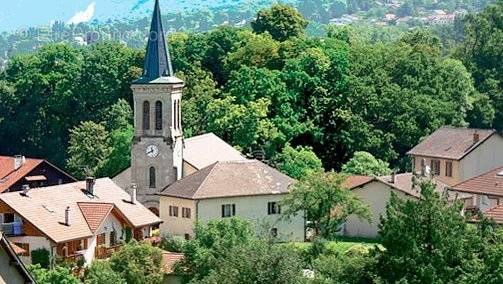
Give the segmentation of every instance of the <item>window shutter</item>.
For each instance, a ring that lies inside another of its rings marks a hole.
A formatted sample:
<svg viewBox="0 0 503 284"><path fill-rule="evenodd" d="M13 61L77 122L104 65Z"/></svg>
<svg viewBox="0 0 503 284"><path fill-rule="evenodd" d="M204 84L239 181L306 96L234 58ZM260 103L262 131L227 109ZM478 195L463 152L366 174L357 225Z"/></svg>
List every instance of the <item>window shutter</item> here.
<svg viewBox="0 0 503 284"><path fill-rule="evenodd" d="M222 210L222 217L225 217L225 205L223 205L221 206Z"/></svg>
<svg viewBox="0 0 503 284"><path fill-rule="evenodd" d="M271 202L268 202L268 215L271 215L271 204L272 206Z"/></svg>
<svg viewBox="0 0 503 284"><path fill-rule="evenodd" d="M235 204L232 204L232 216L235 216Z"/></svg>

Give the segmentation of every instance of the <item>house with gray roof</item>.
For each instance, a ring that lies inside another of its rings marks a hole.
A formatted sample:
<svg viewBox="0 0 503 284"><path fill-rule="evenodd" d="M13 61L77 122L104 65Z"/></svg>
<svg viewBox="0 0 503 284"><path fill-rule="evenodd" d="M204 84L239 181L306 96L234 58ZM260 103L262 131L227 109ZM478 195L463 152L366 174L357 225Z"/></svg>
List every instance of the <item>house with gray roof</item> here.
<svg viewBox="0 0 503 284"><path fill-rule="evenodd" d="M236 216L249 221L255 225L258 233L269 233L283 240L303 241L305 237L303 213L288 220L280 219L281 209L280 203L289 191L294 180L271 167L257 160L241 160L239 161L226 161L214 163L172 184L159 193L160 197L160 211L163 222L160 227L161 234L183 236L187 238L193 236L196 221L203 222Z"/></svg>
<svg viewBox="0 0 503 284"><path fill-rule="evenodd" d="M473 177L503 165L503 138L497 131L490 129L476 129L447 127L443 127L438 129L409 151L408 154L411 158L414 172L421 175L430 174L450 186L452 186Z"/></svg>

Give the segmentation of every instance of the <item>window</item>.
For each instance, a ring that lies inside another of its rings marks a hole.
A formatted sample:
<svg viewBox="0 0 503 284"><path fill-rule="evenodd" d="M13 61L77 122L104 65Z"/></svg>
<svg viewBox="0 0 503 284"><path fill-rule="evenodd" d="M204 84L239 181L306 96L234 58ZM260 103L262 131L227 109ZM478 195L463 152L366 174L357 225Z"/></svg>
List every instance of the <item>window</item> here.
<svg viewBox="0 0 503 284"><path fill-rule="evenodd" d="M149 130L150 128L150 103L147 101L146 100L143 104L143 130Z"/></svg>
<svg viewBox="0 0 503 284"><path fill-rule="evenodd" d="M162 102L158 101L157 101L155 105L155 129L157 130L161 130L163 129L162 114Z"/></svg>
<svg viewBox="0 0 503 284"><path fill-rule="evenodd" d="M274 238L278 236L278 229L276 228L271 228L270 233L271 237L275 237Z"/></svg>
<svg viewBox="0 0 503 284"><path fill-rule="evenodd" d="M426 173L425 174L426 162L424 158L422 159L421 160L421 174L423 177Z"/></svg>
<svg viewBox="0 0 503 284"><path fill-rule="evenodd" d="M19 255L23 256L30 256L30 247L28 243L13 243L17 246L23 249L25 251Z"/></svg>
<svg viewBox="0 0 503 284"><path fill-rule="evenodd" d="M178 207L176 206L169 206L169 216L174 217L178 217Z"/></svg>
<svg viewBox="0 0 503 284"><path fill-rule="evenodd" d="M223 218L235 216L235 204L226 204L222 205L222 216Z"/></svg>
<svg viewBox="0 0 503 284"><path fill-rule="evenodd" d="M189 218L190 220L191 216L191 209L189 208L184 208L186 207L182 208L182 218Z"/></svg>
<svg viewBox="0 0 503 284"><path fill-rule="evenodd" d="M105 245L105 235L104 233L97 236L97 246L104 245Z"/></svg>
<svg viewBox="0 0 503 284"><path fill-rule="evenodd" d="M12 213L4 213L3 216L4 214L4 219L3 223L7 224L12 223L14 223L14 214Z"/></svg>
<svg viewBox="0 0 503 284"><path fill-rule="evenodd" d="M268 202L268 215L280 214L281 213L281 209L279 204L276 202Z"/></svg>
<svg viewBox="0 0 503 284"><path fill-rule="evenodd" d="M156 188L156 171L154 167L150 167L149 170L149 188Z"/></svg>
<svg viewBox="0 0 503 284"><path fill-rule="evenodd" d="M452 161L446 161L445 168L445 175L448 177L452 177Z"/></svg>
<svg viewBox="0 0 503 284"><path fill-rule="evenodd" d="M114 230L110 232L110 245L112 245L112 246L117 244L117 234L115 230Z"/></svg>
<svg viewBox="0 0 503 284"><path fill-rule="evenodd" d="M431 174L434 175L439 175L440 173L440 161L438 160L431 160Z"/></svg>

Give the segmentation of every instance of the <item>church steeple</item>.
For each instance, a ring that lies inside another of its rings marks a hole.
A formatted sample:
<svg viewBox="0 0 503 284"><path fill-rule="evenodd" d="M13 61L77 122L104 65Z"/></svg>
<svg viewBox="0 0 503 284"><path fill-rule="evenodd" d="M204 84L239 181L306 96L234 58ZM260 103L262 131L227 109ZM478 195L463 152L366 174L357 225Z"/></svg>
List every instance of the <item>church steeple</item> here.
<svg viewBox="0 0 503 284"><path fill-rule="evenodd" d="M142 79L148 79L153 80L162 77L173 77L173 70L162 23L161 14L159 3L159 0L156 0L151 25L145 59Z"/></svg>

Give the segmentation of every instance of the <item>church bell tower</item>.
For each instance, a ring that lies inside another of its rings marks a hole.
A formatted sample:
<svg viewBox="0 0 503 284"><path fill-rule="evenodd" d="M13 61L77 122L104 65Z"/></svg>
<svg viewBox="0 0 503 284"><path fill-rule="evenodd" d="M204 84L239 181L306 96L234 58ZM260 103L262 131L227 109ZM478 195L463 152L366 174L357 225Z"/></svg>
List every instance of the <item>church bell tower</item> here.
<svg viewBox="0 0 503 284"><path fill-rule="evenodd" d="M147 46L143 73L141 77L132 84L134 107L134 126L135 130L131 156L131 180L137 187L137 198L145 206L152 209L159 209L159 197L155 194L182 177L183 137L181 118L181 101L184 82L174 76L173 70L161 19L159 0L156 0Z"/></svg>

